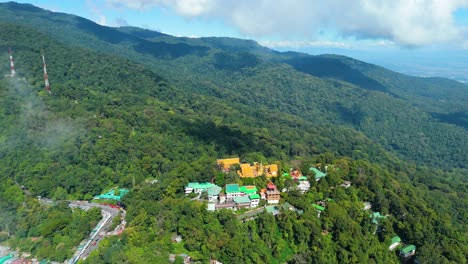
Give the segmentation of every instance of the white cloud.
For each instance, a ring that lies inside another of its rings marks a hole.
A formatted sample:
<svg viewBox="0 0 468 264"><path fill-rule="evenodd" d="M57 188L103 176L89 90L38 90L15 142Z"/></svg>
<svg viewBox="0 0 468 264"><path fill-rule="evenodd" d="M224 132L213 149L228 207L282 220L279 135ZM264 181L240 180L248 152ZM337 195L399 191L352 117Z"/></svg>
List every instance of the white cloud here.
<svg viewBox="0 0 468 264"><path fill-rule="evenodd" d="M117 7L125 7L143 10L147 10L155 7L172 9L179 14L186 17L221 19L234 26L242 33L252 37L278 36L285 40L300 37L309 39L318 38L321 32L334 31L341 37L351 37L369 39L383 39L402 45L414 46L455 41L462 43L467 39L466 31L454 22L454 12L460 8L468 8L468 0L329 0L325 1L319 0L218 0L105 0L110 4Z"/></svg>
<svg viewBox="0 0 468 264"><path fill-rule="evenodd" d="M130 25L127 21L127 20L121 17L119 17L115 19L114 23L115 25L120 27L123 26L130 26Z"/></svg>
<svg viewBox="0 0 468 264"><path fill-rule="evenodd" d="M98 21L96 23L100 25L105 26L107 25L107 20L106 16L102 15L100 15Z"/></svg>
<svg viewBox="0 0 468 264"><path fill-rule="evenodd" d="M348 44L343 42L327 41L291 41L287 40L277 41L272 41L266 40L268 41L259 41L259 44L271 48L286 48L299 49L311 47L318 47L335 48L350 49L353 47L352 46Z"/></svg>

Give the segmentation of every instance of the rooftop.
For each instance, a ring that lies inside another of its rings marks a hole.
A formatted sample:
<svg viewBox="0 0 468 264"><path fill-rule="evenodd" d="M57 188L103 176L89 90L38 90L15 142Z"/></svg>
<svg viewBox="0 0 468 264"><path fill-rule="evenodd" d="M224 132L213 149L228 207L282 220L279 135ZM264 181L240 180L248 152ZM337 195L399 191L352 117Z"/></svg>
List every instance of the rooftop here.
<svg viewBox="0 0 468 264"><path fill-rule="evenodd" d="M240 164L240 161L238 157L236 158L218 159L217 160L218 167L222 165L225 170L229 169L232 165L236 164Z"/></svg>
<svg viewBox="0 0 468 264"><path fill-rule="evenodd" d="M397 243L402 241L401 240L399 236L396 236L391 239L391 244Z"/></svg>
<svg viewBox="0 0 468 264"><path fill-rule="evenodd" d="M315 177L316 179L325 177L327 175L314 167L311 167L309 170L314 172L315 173Z"/></svg>
<svg viewBox="0 0 468 264"><path fill-rule="evenodd" d="M297 179L300 181L304 181L308 180L306 176L301 176Z"/></svg>
<svg viewBox="0 0 468 264"><path fill-rule="evenodd" d="M260 199L260 195L258 194L252 194L248 196L250 197L248 198L253 199Z"/></svg>
<svg viewBox="0 0 468 264"><path fill-rule="evenodd" d="M279 208L276 206L266 206L265 208L268 213L270 213L274 214L278 213Z"/></svg>
<svg viewBox="0 0 468 264"><path fill-rule="evenodd" d="M267 189L271 189L269 190L273 189L276 189L276 186L271 182L270 181L267 185Z"/></svg>
<svg viewBox="0 0 468 264"><path fill-rule="evenodd" d="M250 203L250 200L248 196L237 196L239 197L234 197L234 199L233 199L235 203L239 204L242 203Z"/></svg>
<svg viewBox="0 0 468 264"><path fill-rule="evenodd" d="M371 219L372 217L372 222L375 224L377 224L379 219L383 218L387 218L379 213L381 212L375 212L371 214L370 217Z"/></svg>
<svg viewBox="0 0 468 264"><path fill-rule="evenodd" d="M290 203L286 202L282 205L282 207L283 209L288 210L289 210L294 208Z"/></svg>
<svg viewBox="0 0 468 264"><path fill-rule="evenodd" d="M249 164L242 164L240 165L241 171L241 177L254 177L254 171L253 167Z"/></svg>
<svg viewBox="0 0 468 264"><path fill-rule="evenodd" d="M276 176L278 172L278 165L276 164L272 164L270 165L266 165L266 167L268 174L272 176Z"/></svg>
<svg viewBox="0 0 468 264"><path fill-rule="evenodd" d="M216 185L211 186L213 187L208 188L208 196L214 196L219 195L220 191L221 193L222 188Z"/></svg>
<svg viewBox="0 0 468 264"><path fill-rule="evenodd" d="M103 194L95 196L94 199L110 199L120 201L122 197L126 195L129 191L128 189L124 189L120 188L122 189L118 189L119 194L118 195L114 194L116 193L116 190L112 190Z"/></svg>
<svg viewBox="0 0 468 264"><path fill-rule="evenodd" d="M326 210L324 209L326 208L316 204L312 204L314 208L315 207L317 210L322 211Z"/></svg>
<svg viewBox="0 0 468 264"><path fill-rule="evenodd" d="M401 249L401 252L404 254L406 254L414 250L416 250L416 246L412 245L409 245Z"/></svg>
<svg viewBox="0 0 468 264"><path fill-rule="evenodd" d="M189 188L200 189L207 189L212 187L215 186L213 183L205 182L206 183L191 182L185 187Z"/></svg>
<svg viewBox="0 0 468 264"><path fill-rule="evenodd" d="M235 193L240 192L239 187L239 185L237 184L227 184L226 187L226 193Z"/></svg>
<svg viewBox="0 0 468 264"><path fill-rule="evenodd" d="M256 186L250 185L246 186L242 186L239 188L240 192L242 192L246 194L253 194L257 192L257 190Z"/></svg>
<svg viewBox="0 0 468 264"><path fill-rule="evenodd" d="M210 211L215 211L216 209L216 205L214 204L208 204L207 206L207 210Z"/></svg>

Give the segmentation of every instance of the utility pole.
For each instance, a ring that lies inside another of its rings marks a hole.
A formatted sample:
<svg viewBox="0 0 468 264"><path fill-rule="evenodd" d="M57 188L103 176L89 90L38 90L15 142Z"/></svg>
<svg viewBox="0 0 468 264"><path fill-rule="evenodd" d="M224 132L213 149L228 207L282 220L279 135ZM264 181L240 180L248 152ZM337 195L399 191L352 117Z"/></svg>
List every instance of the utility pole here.
<svg viewBox="0 0 468 264"><path fill-rule="evenodd" d="M42 49L43 68L44 72L45 89L50 95L51 93L50 86L47 72L45 60L44 53Z"/></svg>
<svg viewBox="0 0 468 264"><path fill-rule="evenodd" d="M9 54L10 62L11 72L10 77L13 77L11 78L15 77L16 73L14 66L14 62L12 54L11 48L9 48Z"/></svg>

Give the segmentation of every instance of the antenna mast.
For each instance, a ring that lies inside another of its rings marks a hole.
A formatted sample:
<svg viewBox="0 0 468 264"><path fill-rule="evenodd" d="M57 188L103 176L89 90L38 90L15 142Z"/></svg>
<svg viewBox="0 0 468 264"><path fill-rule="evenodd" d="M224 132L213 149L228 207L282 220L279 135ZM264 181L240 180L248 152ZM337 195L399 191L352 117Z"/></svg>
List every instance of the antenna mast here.
<svg viewBox="0 0 468 264"><path fill-rule="evenodd" d="M16 73L14 66L14 62L12 54L11 48L9 48L9 53L10 63L11 69L11 73L10 77L15 77Z"/></svg>
<svg viewBox="0 0 468 264"><path fill-rule="evenodd" d="M44 77L45 85L45 89L49 94L51 93L50 86L49 82L48 77L46 66L44 54L43 50L41 51L42 55L43 63Z"/></svg>

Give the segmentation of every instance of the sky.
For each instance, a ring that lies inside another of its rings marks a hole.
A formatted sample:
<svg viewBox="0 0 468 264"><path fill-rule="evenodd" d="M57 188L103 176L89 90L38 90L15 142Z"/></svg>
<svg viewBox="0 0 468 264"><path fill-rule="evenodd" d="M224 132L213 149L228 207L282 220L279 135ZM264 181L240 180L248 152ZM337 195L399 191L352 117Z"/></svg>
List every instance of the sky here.
<svg viewBox="0 0 468 264"><path fill-rule="evenodd" d="M291 50L313 54L333 53L349 56L405 73L421 76L441 76L468 82L468 0L287 0L86 0L19 0L18 2L32 4L53 11L68 13L84 17L106 26L135 26L159 31L170 35L191 37L224 36L256 40L262 45L281 51Z"/></svg>

